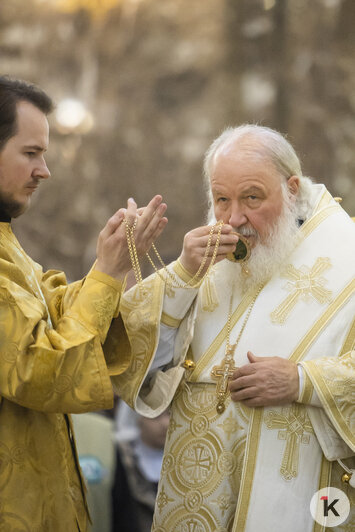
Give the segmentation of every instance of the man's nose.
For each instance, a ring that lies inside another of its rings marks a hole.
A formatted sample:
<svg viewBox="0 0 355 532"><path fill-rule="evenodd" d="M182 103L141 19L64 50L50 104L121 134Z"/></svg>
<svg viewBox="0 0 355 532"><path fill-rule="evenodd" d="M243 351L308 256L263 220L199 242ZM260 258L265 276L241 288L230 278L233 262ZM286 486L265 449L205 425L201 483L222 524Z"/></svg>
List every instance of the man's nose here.
<svg viewBox="0 0 355 532"><path fill-rule="evenodd" d="M248 221L247 217L241 208L237 205L232 205L232 210L231 208L230 216L228 222L231 226L236 228L241 226L247 223Z"/></svg>
<svg viewBox="0 0 355 532"><path fill-rule="evenodd" d="M35 177L46 179L50 177L51 175L44 158L38 163L38 164L35 169Z"/></svg>

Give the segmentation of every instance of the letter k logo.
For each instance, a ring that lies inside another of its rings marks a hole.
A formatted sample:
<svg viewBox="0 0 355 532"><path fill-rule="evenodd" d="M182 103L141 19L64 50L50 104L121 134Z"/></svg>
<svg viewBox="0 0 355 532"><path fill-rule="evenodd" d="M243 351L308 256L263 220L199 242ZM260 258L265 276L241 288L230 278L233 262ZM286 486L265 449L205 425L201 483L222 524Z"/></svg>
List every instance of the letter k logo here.
<svg viewBox="0 0 355 532"><path fill-rule="evenodd" d="M321 499L322 501L323 499L323 514L326 518L328 516L329 510L331 510L335 516L339 517L339 513L337 511L334 507L335 505L339 500L340 499L334 499L329 505L328 502L328 497L326 496L321 497Z"/></svg>
<svg viewBox="0 0 355 532"><path fill-rule="evenodd" d="M313 496L310 503L310 511L314 520L321 525L327 527L326 530L339 525L347 521L350 511L350 501L346 494L342 490L330 486L317 491Z"/></svg>

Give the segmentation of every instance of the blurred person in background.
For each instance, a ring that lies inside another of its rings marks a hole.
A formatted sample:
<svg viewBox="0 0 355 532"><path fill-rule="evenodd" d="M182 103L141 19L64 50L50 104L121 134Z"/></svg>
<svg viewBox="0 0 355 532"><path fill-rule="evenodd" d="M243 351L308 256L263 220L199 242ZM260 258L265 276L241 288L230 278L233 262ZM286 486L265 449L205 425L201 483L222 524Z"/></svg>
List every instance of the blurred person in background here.
<svg viewBox="0 0 355 532"><path fill-rule="evenodd" d="M115 467L115 458L114 425L113 420L103 413L90 412L88 413L76 414L72 415L73 424L80 467L86 484L86 497L91 519L90 532L111 532L111 519L112 515L111 502L111 492L113 483Z"/></svg>
<svg viewBox="0 0 355 532"><path fill-rule="evenodd" d="M163 458L163 452L169 421L169 411L165 411L155 418L147 418L139 415L124 402L120 402L117 409L115 438L116 444L116 466L112 496L112 532L149 532L152 526L154 507Z"/></svg>
<svg viewBox="0 0 355 532"><path fill-rule="evenodd" d="M97 243L97 259L92 269L83 280L68 285L63 272L53 270L46 272L26 254L12 231L11 221L25 212L37 187L51 176L44 157L49 145L49 129L47 116L53 109L53 102L44 91L28 83L0 75L0 529L8 531L18 529L34 532L86 531L89 519L71 421L69 414L111 408L113 403L112 380L127 367L130 358L121 350L127 340L118 309L126 274L132 267L126 238L125 221L130 225L134 223L138 256L144 254L168 221L163 215L167 206L156 195L138 217L136 203L130 198L126 209L120 209L111 217L100 234Z"/></svg>

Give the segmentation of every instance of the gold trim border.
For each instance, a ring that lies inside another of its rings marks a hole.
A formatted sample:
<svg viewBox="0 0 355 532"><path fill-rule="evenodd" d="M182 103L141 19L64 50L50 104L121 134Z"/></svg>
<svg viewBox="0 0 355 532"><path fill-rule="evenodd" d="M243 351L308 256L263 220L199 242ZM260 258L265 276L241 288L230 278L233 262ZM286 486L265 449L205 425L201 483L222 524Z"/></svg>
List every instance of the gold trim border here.
<svg viewBox="0 0 355 532"><path fill-rule="evenodd" d="M332 462L328 461L323 454L321 465L318 490L322 489L326 487L330 486L331 478L332 466ZM326 528L325 526L315 522L313 529L313 532L325 532Z"/></svg>
<svg viewBox="0 0 355 532"><path fill-rule="evenodd" d="M355 347L355 318L351 326L348 334L344 342L343 346L341 350L341 354L344 354L348 352L353 350Z"/></svg>
<svg viewBox="0 0 355 532"><path fill-rule="evenodd" d="M175 274L177 274L180 279L186 283L190 282L193 277L194 277L182 264L179 259L178 259L173 266L173 271L174 269Z"/></svg>
<svg viewBox="0 0 355 532"><path fill-rule="evenodd" d="M340 308L344 305L355 290L355 279L353 279L342 291L331 304L303 338L290 357L290 361L298 362L302 359L304 355L316 338Z"/></svg>
<svg viewBox="0 0 355 532"><path fill-rule="evenodd" d="M256 465L256 459L259 446L262 423L264 412L264 408L261 407L253 409L252 416L249 427L248 438L246 445L244 463L237 506L233 525L232 532L243 532L245 529L249 507L252 488ZM247 463L249 467L245 467Z"/></svg>
<svg viewBox="0 0 355 532"><path fill-rule="evenodd" d="M320 200L319 201L314 210L314 212L318 212L322 209L329 205L333 199L332 195L331 195L327 189L325 189Z"/></svg>
<svg viewBox="0 0 355 532"><path fill-rule="evenodd" d="M335 402L329 389L317 367L316 364L312 364L312 361L308 361L307 367L307 371L312 378L317 393L322 403L324 409L337 431L348 446L354 451L354 442L355 440L354 435L351 430L343 420L343 416L336 403ZM340 415L338 416L334 416L334 411ZM340 416L340 420L336 419Z"/></svg>
<svg viewBox="0 0 355 532"><path fill-rule="evenodd" d="M161 323L167 326L174 328L178 328L180 324L182 321L182 319L178 319L171 316L164 312L162 312L161 319Z"/></svg>
<svg viewBox="0 0 355 532"><path fill-rule="evenodd" d="M314 231L324 220L335 213L343 211L342 207L338 204L331 204L318 212L303 224L300 229L304 236L304 238L308 237L310 233Z"/></svg>
<svg viewBox="0 0 355 532"><path fill-rule="evenodd" d="M308 404L311 402L312 397L314 389L312 382L308 375L302 366L301 365L304 380L303 389L299 399L298 398L297 403Z"/></svg>
<svg viewBox="0 0 355 532"><path fill-rule="evenodd" d="M144 327L143 337L149 340L145 343L150 346L144 353L144 358L141 366L138 371L133 369L135 362L136 352L131 352L131 361L129 366L124 373L113 377L115 386L120 392L121 397L134 409L141 389L155 350L160 320L160 307L164 292L164 283L160 277L156 276L148 288L152 293L152 299L149 303L149 318L148 322ZM134 294L129 301L121 298L120 312L123 318L127 319L131 311L140 307L134 299L136 294L139 294L139 287L136 285ZM126 326L126 330L129 341L131 337L136 335L135 331ZM148 302L144 299L141 303L141 311L143 312Z"/></svg>
<svg viewBox="0 0 355 532"><path fill-rule="evenodd" d="M225 324L207 350L202 356L197 363L195 369L189 377L189 381L196 382L204 369L208 366L211 360L226 338L228 329L228 324ZM244 297L235 310L232 315L231 322L231 331L248 308L252 302L258 289L253 290L255 291L249 293Z"/></svg>

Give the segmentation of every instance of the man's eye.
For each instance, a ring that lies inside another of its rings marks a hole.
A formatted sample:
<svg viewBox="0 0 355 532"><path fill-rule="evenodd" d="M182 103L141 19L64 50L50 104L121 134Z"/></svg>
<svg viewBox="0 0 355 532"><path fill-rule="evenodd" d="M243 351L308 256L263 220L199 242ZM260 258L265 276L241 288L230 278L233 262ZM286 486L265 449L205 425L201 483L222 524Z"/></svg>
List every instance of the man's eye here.
<svg viewBox="0 0 355 532"><path fill-rule="evenodd" d="M35 156L36 154L36 152L33 152L29 151L25 153L29 156Z"/></svg>
<svg viewBox="0 0 355 532"><path fill-rule="evenodd" d="M223 197L219 197L218 199L217 197L217 202L226 202L227 200L227 198Z"/></svg>
<svg viewBox="0 0 355 532"><path fill-rule="evenodd" d="M256 200L257 198L258 197L254 195L250 195L249 194L248 199L252 200Z"/></svg>

